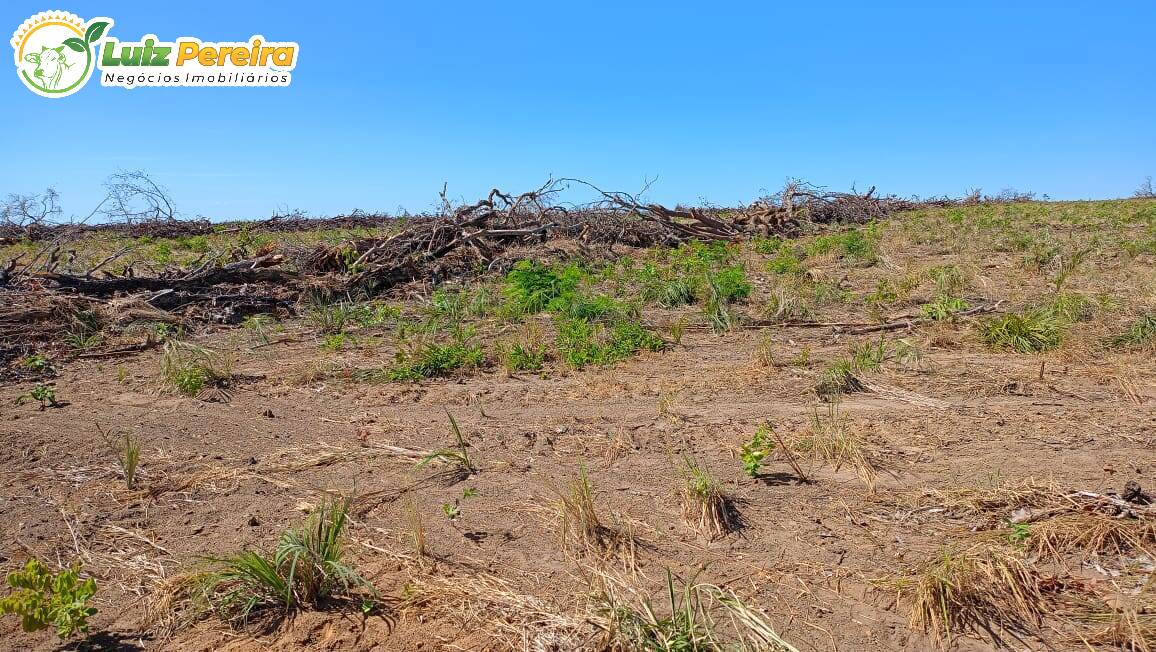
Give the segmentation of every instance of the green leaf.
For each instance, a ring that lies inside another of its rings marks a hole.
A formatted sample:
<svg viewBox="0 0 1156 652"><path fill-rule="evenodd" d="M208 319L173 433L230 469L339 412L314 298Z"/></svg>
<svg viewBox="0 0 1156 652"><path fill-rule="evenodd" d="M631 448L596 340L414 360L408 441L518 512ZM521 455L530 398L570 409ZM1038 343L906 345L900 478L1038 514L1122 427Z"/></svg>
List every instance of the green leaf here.
<svg viewBox="0 0 1156 652"><path fill-rule="evenodd" d="M99 40L107 28L110 23L103 21L90 23L85 35L85 40L89 43L94 43Z"/></svg>
<svg viewBox="0 0 1156 652"><path fill-rule="evenodd" d="M87 49L87 44L79 38L73 37L64 41L64 45L67 45L71 49L77 52L85 52Z"/></svg>

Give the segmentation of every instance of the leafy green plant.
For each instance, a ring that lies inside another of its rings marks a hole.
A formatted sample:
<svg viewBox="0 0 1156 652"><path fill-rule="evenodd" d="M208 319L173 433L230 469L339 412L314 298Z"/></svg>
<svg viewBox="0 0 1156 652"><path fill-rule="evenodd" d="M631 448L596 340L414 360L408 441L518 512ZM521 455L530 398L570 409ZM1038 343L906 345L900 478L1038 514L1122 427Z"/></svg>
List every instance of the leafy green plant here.
<svg viewBox="0 0 1156 652"><path fill-rule="evenodd" d="M1009 521L1008 526L1009 531L1006 537L1009 542L1016 545L1022 545L1026 543L1031 536L1031 527L1030 523L1010 523Z"/></svg>
<svg viewBox="0 0 1156 652"><path fill-rule="evenodd" d="M386 371L386 379L395 381L416 380L427 378L445 376L457 370L482 367L486 359L480 345L467 343L464 339L446 344L426 344L413 353L398 351L396 363Z"/></svg>
<svg viewBox="0 0 1156 652"><path fill-rule="evenodd" d="M843 233L818 236L804 247L808 255L816 256L834 252L841 258L848 258L871 262L878 260L877 242L877 225L871 224L866 227L849 231Z"/></svg>
<svg viewBox="0 0 1156 652"><path fill-rule="evenodd" d="M505 301L503 311L510 316L517 317L539 313L561 299L561 303L567 303L567 297L576 291L579 283L586 275L584 271L576 265L561 267L550 267L532 260L518 261L506 276L504 291Z"/></svg>
<svg viewBox="0 0 1156 652"><path fill-rule="evenodd" d="M461 510L458 505L450 503L443 503L441 507L444 515L447 519L452 521L458 518L461 514Z"/></svg>
<svg viewBox="0 0 1156 652"><path fill-rule="evenodd" d="M785 242L782 238L776 237L756 237L751 240L751 249L757 253L764 255L771 255L775 254L784 246Z"/></svg>
<svg viewBox="0 0 1156 652"><path fill-rule="evenodd" d="M713 274L708 274L708 282L712 288L712 292L716 293L720 299L729 303L748 298L752 291L753 287L746 275L745 269L740 264L724 268Z"/></svg>
<svg viewBox="0 0 1156 652"><path fill-rule="evenodd" d="M945 320L951 318L957 314L970 308L970 304L965 300L959 297L944 294L940 294L935 297L933 301L922 305L920 308L921 315L926 319L938 321Z"/></svg>
<svg viewBox="0 0 1156 652"><path fill-rule="evenodd" d="M622 321L606 324L571 318L558 318L556 344L561 358L568 366L578 369L591 364L604 365L622 360L642 350L656 351L665 346L663 340L636 321Z"/></svg>
<svg viewBox="0 0 1156 652"><path fill-rule="evenodd" d="M38 353L27 357L21 361L21 366L34 372L39 373L51 373L53 370L53 366L50 360L43 354Z"/></svg>
<svg viewBox="0 0 1156 652"><path fill-rule="evenodd" d="M752 478L758 477L761 471L762 463L775 449L775 444L772 440L772 433L768 425L764 424L759 426L753 436L740 447L740 458L745 473Z"/></svg>
<svg viewBox="0 0 1156 652"><path fill-rule="evenodd" d="M1060 323L1049 311L1037 309L1018 313L1011 313L990 319L981 324L981 336L985 343L996 350L1010 350L1022 353L1041 352L1057 348L1062 343L1063 333Z"/></svg>
<svg viewBox="0 0 1156 652"><path fill-rule="evenodd" d="M342 332L334 333L325 336L322 342L322 347L332 351L338 351L345 347L349 339L349 334Z"/></svg>
<svg viewBox="0 0 1156 652"><path fill-rule="evenodd" d="M28 400L39 401L39 410L43 411L48 407L60 407L61 405L57 400L56 392L54 386L49 384L39 383L32 388L28 394L22 395L17 398L17 403L21 404Z"/></svg>
<svg viewBox="0 0 1156 652"><path fill-rule="evenodd" d="M33 558L28 561L22 570L14 571L7 576L7 581L12 590L9 595L0 600L0 615L12 614L20 617L22 629L27 632L39 631L52 625L60 638L68 638L75 634L89 632L88 619L98 611L87 605L97 591L95 579L80 580L80 566L79 561L68 569L53 574L45 565Z"/></svg>
<svg viewBox="0 0 1156 652"><path fill-rule="evenodd" d="M767 261L766 266L767 270L774 274L793 275L798 275L804 273L805 269L803 265L804 254L797 249L784 247L773 257Z"/></svg>
<svg viewBox="0 0 1156 652"><path fill-rule="evenodd" d="M335 597L360 597L363 604L376 598L378 592L345 560L346 530L351 499L345 498L325 502L316 509L303 524L283 533L272 553L245 550L232 556L208 559L215 568L200 575L197 579L203 596L217 613L228 620L244 622L256 611L276 607L291 611L307 607L318 608Z"/></svg>

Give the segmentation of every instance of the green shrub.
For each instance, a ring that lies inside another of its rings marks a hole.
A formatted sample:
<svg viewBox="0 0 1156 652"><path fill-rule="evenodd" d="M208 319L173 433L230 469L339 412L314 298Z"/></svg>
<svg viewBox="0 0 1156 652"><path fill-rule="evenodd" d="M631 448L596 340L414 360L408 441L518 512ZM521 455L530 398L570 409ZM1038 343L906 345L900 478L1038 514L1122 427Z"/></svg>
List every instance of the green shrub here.
<svg viewBox="0 0 1156 652"><path fill-rule="evenodd" d="M53 625L60 638L67 638L76 633L87 633L89 628L87 620L98 611L87 604L98 590L94 579L79 580L80 566L78 562L68 569L54 574L37 559L30 559L22 570L12 572L6 578L13 591L0 601L0 615L11 614L20 617L22 629L27 632L39 631Z"/></svg>
<svg viewBox="0 0 1156 652"><path fill-rule="evenodd" d="M642 350L660 350L664 344L662 339L644 328L639 322L627 320L605 324L563 317L557 321L558 332L556 342L561 359L570 367L578 369L591 364L604 365L622 360Z"/></svg>
<svg viewBox="0 0 1156 652"><path fill-rule="evenodd" d="M386 373L386 379L396 381L445 376L454 371L482 366L485 360L481 346L477 344L468 344L462 341L445 344L428 344L419 348L417 352L412 354L399 353L397 361Z"/></svg>
<svg viewBox="0 0 1156 652"><path fill-rule="evenodd" d="M772 273L779 274L801 274L805 272L802 262L804 257L798 250L791 248L783 248L772 258L766 264L767 270Z"/></svg>
<svg viewBox="0 0 1156 652"><path fill-rule="evenodd" d="M516 263L511 271L506 274L504 291L505 301L504 307L506 314L517 317L536 314L545 310L561 298L560 306L569 302L567 295L572 295L577 289L580 282L587 274L575 264L563 267L547 266L532 260L524 260Z"/></svg>
<svg viewBox="0 0 1156 652"><path fill-rule="evenodd" d="M1059 321L1049 311L1039 309L1018 313L1012 313L987 320L981 325L981 334L983 341L995 350L1010 350L1022 353L1041 352L1057 348L1062 341L1063 333Z"/></svg>
<svg viewBox="0 0 1156 652"><path fill-rule="evenodd" d="M966 310L970 307L970 303L959 297L940 294L936 296L933 301L922 305L920 308L921 315L926 319L937 320L945 320L950 318L957 314Z"/></svg>
<svg viewBox="0 0 1156 652"><path fill-rule="evenodd" d="M708 282L712 282L715 289L720 299L729 303L750 297L753 287L747 277L745 270L742 266L735 265L721 269L716 273L708 275Z"/></svg>

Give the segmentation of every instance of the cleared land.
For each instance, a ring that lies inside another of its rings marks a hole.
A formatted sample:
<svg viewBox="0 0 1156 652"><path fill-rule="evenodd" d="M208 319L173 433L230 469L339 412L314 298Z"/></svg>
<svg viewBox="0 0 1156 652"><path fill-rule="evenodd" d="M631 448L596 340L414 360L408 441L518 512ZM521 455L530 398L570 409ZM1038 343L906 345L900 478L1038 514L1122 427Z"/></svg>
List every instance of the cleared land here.
<svg viewBox="0 0 1156 652"><path fill-rule="evenodd" d="M632 251L615 261L589 264L557 253L466 284L375 300L317 298L292 319L250 318L241 325L190 333L134 313L115 326L78 316L57 347L12 360L0 396L0 571L14 571L34 556L55 570L77 560L98 585L92 641L132 649L716 649L738 643L753 649L924 650L941 643L959 649L1149 650L1156 642L1156 200L1068 203L994 203L906 212L873 224L798 237ZM308 596L299 574L289 600L254 583L222 581L220 559L251 549L272 559L281 534L304 523L336 529L329 506L345 514L342 563L365 581L317 583L329 597ZM136 242L140 264L182 263L230 245L271 251L288 242L344 241L358 232L267 233L254 243L235 233ZM51 630L26 635L11 616L0 619L0 648L51 649L60 644ZM98 261L126 242L93 234L78 244L79 257ZM85 358L85 354L143 340L157 345L130 355ZM125 440L141 448L131 489L124 476ZM0 248L2 260L31 245Z"/></svg>

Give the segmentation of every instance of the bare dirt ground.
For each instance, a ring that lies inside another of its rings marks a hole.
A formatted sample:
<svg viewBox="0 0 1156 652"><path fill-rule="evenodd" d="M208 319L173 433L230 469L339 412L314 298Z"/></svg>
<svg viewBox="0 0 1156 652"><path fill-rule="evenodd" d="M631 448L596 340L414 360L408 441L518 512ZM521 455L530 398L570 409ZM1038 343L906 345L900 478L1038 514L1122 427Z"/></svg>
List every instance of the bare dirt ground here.
<svg viewBox="0 0 1156 652"><path fill-rule="evenodd" d="M1150 253L1123 254L1115 243L1152 237L1152 203L1027 204L1003 230L953 220L950 210L907 216L882 230L879 260L870 265L819 254L806 259L811 278L826 279L850 298L817 308L810 318L770 325L757 322L780 282L756 252L741 253L756 289L741 307L749 322L720 335L696 324L697 307L645 310L643 318L664 334L681 314L692 316L678 343L609 366L571 370L552 362L543 373L491 370L414 382L369 383L318 370L375 368L393 358L391 344L373 339L375 326L352 333L367 339L336 351L320 347L317 332L301 320L288 321L265 342L238 328L197 336L197 344L237 352L229 400L209 402L162 391L158 383L159 350L113 359L76 359L60 364L54 387L63 407L38 410L34 403L16 404L29 383L0 386L0 570L11 572L31 556L65 566L77 558L100 585L91 649L309 649L314 650L577 649L566 627L537 616L537 610L580 621L608 581L637 605L645 597L665 609L667 576L722 586L762 613L781 637L800 650L922 650L931 648L1056 650L1117 649L1102 633L1114 623L1058 609L1027 631L958 632L949 640L910 626L911 597L896 582L952 546L993 539L1012 541L1015 502L974 510L959 495L1035 483L1066 491L1119 495L1128 481L1156 490L1156 358L1151 347L1105 348L1099 342L1156 308L1156 258ZM211 618L168 629L153 618L159 586L210 556L271 547L279 534L332 494L354 496L348 555L383 596L383 606L367 617L353 609L303 612L265 628L231 627ZM979 339L978 318L947 320L863 335L839 325L872 322L863 300L885 279L913 276L917 287L882 306L882 316L914 313L934 297L925 270L951 264L964 273L962 295L972 305L997 305L996 314L1032 305L1054 294L1055 259L1026 267L1024 249L997 247L998 238L1022 230L1064 249L1073 237L1100 247L1065 284L1098 305L1093 317L1068 325L1060 348L1036 354L994 350ZM1145 550L1071 550L1053 561L1027 550L1022 557L1059 593L1123 601L1149 625L1156 600L1151 537ZM779 447L756 479L744 474L737 453L761 424L770 424L785 443L807 438L818 425L836 423L856 434L879 478L871 484L853 464L821 464L800 454L804 483ZM557 503L584 471L604 521L633 534L636 561L579 559L559 541ZM741 517L742 529L710 542L682 518L683 458L689 454L718 479ZM824 369L855 346L881 339L888 344L902 339L920 352L917 361L889 359L855 374L863 388L821 401L813 389ZM417 468L409 450L426 451L453 445L447 411L457 419L479 471L466 479L449 477L437 463ZM143 444L138 489L128 490L99 430L133 433ZM51 632L23 634L14 618L0 619L0 649L56 649L60 644ZM419 556L412 541L419 520L427 550Z"/></svg>

